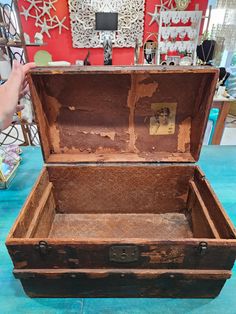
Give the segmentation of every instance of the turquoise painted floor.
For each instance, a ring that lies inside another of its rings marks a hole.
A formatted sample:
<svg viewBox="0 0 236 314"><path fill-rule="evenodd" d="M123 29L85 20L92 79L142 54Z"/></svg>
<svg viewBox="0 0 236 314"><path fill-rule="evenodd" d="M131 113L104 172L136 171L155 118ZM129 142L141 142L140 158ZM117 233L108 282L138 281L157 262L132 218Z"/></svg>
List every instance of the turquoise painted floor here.
<svg viewBox="0 0 236 314"><path fill-rule="evenodd" d="M43 164L40 149L36 148L25 148L24 150L22 163L12 184L10 189L5 191L0 191L0 314L22 314L20 313L29 314L35 313L46 314L68 313L79 314L142 314L146 313L151 314L185 314L189 313L194 314L236 314L236 267L234 267L232 279L228 280L219 297L213 300L209 299L30 299L25 295L21 286L20 282L13 277L12 272L13 267L4 244L7 235L35 181ZM203 148L201 158L199 163L206 174L228 214L236 226L236 147L218 146L220 147L208 146Z"/></svg>

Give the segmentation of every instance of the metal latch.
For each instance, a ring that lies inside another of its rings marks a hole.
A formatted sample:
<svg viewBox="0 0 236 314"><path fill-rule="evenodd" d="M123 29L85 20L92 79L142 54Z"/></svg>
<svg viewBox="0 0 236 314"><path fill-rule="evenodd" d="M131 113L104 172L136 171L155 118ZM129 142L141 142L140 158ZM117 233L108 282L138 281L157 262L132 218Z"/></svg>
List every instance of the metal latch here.
<svg viewBox="0 0 236 314"><path fill-rule="evenodd" d="M200 255L205 255L208 248L208 246L207 242L200 242L198 247L198 251Z"/></svg>
<svg viewBox="0 0 236 314"><path fill-rule="evenodd" d="M137 246L127 245L125 246L112 246L109 251L109 260L113 262L119 262L123 263L132 262L138 261L139 257L139 251Z"/></svg>
<svg viewBox="0 0 236 314"><path fill-rule="evenodd" d="M39 242L36 246L35 244L35 249L38 250L40 255L44 256L48 254L48 253L51 249L51 248L46 241L39 241Z"/></svg>

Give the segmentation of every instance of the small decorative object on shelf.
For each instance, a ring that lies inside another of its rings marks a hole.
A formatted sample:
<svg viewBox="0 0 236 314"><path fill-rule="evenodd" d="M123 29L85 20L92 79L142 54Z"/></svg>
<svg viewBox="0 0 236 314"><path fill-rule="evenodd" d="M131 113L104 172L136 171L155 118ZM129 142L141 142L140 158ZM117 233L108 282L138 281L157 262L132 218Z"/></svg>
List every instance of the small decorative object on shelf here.
<svg viewBox="0 0 236 314"><path fill-rule="evenodd" d="M88 51L86 56L84 60L84 65L88 66L92 65L91 64L89 60L90 55L90 51Z"/></svg>
<svg viewBox="0 0 236 314"><path fill-rule="evenodd" d="M143 63L146 64L156 64L157 43L158 39L157 37L157 33L153 32L149 32L149 33L144 42L143 49Z"/></svg>
<svg viewBox="0 0 236 314"><path fill-rule="evenodd" d="M75 63L77 66L84 66L84 60L76 60Z"/></svg>
<svg viewBox="0 0 236 314"><path fill-rule="evenodd" d="M179 63L180 66L191 66L192 64L192 58L190 56L186 56L182 58Z"/></svg>
<svg viewBox="0 0 236 314"><path fill-rule="evenodd" d="M176 8L176 9L181 11L182 10L188 9L187 8L189 4L190 4L191 0L175 0Z"/></svg>
<svg viewBox="0 0 236 314"><path fill-rule="evenodd" d="M61 60L62 61L54 61L48 62L48 66L69 66L72 64L70 62Z"/></svg>
<svg viewBox="0 0 236 314"><path fill-rule="evenodd" d="M21 159L19 155L21 154L21 149L16 145L11 145L4 147L0 147L0 189L4 189L8 188L10 184L16 173L16 171L20 163Z"/></svg>
<svg viewBox="0 0 236 314"><path fill-rule="evenodd" d="M7 39L3 37L0 37L0 45L6 45L7 43Z"/></svg>
<svg viewBox="0 0 236 314"><path fill-rule="evenodd" d="M137 38L135 42L134 58L134 63L135 65L139 64L140 50L140 48L139 43Z"/></svg>
<svg viewBox="0 0 236 314"><path fill-rule="evenodd" d="M174 66L179 65L180 61L180 56L167 56L166 61L163 61L167 63L165 64L171 66ZM162 65L165 65L163 62L162 61Z"/></svg>
<svg viewBox="0 0 236 314"><path fill-rule="evenodd" d="M26 33L24 31L24 38L26 46L28 44L30 44L30 36Z"/></svg>
<svg viewBox="0 0 236 314"><path fill-rule="evenodd" d="M115 35L118 30L118 13L116 12L97 12L95 15L95 30L99 32L100 34L100 39L102 43L104 51L104 65L112 65L112 49L113 39Z"/></svg>
<svg viewBox="0 0 236 314"><path fill-rule="evenodd" d="M50 55L47 51L43 50L39 50L35 53L34 58L34 62L35 62L37 66L48 66L48 63L51 62L52 62L52 58L51 53Z"/></svg>
<svg viewBox="0 0 236 314"><path fill-rule="evenodd" d="M150 39L149 39L145 42L144 47L144 64L155 64L156 51L157 47L157 43Z"/></svg>
<svg viewBox="0 0 236 314"><path fill-rule="evenodd" d="M38 32L36 32L34 37L36 45L37 44L43 44L43 34L42 34Z"/></svg>
<svg viewBox="0 0 236 314"><path fill-rule="evenodd" d="M104 37L103 45L104 51L104 65L112 65L112 39L110 35L109 33L108 35L108 31Z"/></svg>
<svg viewBox="0 0 236 314"><path fill-rule="evenodd" d="M13 39L15 38L9 38L7 44L7 45L12 46L16 46L20 43L18 42L17 42Z"/></svg>

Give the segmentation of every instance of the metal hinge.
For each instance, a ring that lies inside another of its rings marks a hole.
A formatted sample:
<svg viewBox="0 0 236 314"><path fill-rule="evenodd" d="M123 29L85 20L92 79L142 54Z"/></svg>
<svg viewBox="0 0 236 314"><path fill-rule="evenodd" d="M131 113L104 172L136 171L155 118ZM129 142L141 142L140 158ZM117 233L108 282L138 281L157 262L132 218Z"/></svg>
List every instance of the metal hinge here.
<svg viewBox="0 0 236 314"><path fill-rule="evenodd" d="M49 252L51 249L51 248L46 241L39 241L39 242L36 246L35 244L35 249L38 250L38 251L41 256L46 256Z"/></svg>
<svg viewBox="0 0 236 314"><path fill-rule="evenodd" d="M132 262L138 261L139 257L139 251L137 246L127 245L125 246L112 246L109 251L109 260L113 262L119 262L123 263Z"/></svg>
<svg viewBox="0 0 236 314"><path fill-rule="evenodd" d="M207 242L200 242L198 247L198 251L200 255L205 255L208 248L208 246Z"/></svg>

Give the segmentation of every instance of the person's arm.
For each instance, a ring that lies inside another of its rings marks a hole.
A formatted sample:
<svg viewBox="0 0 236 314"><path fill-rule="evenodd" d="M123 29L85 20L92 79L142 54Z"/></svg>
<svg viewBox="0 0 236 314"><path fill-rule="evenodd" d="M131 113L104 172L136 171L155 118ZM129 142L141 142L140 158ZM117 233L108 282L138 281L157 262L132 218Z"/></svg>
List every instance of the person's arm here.
<svg viewBox="0 0 236 314"><path fill-rule="evenodd" d="M31 68L35 67L35 63L30 63L23 65L18 62L19 61L14 60L13 65L12 71L9 78L6 83L0 86L0 131L5 129L11 124L14 113L19 111L23 109L23 107L18 105L19 99L26 94L28 90L28 86L26 78L26 74Z"/></svg>

